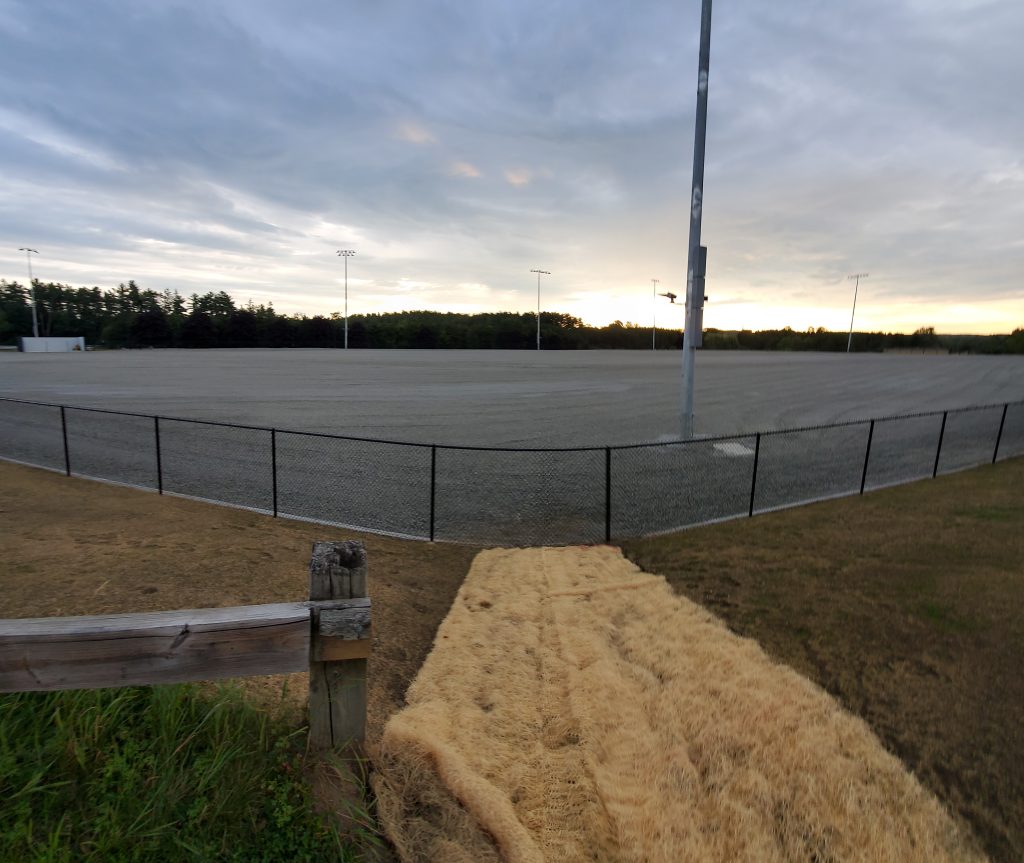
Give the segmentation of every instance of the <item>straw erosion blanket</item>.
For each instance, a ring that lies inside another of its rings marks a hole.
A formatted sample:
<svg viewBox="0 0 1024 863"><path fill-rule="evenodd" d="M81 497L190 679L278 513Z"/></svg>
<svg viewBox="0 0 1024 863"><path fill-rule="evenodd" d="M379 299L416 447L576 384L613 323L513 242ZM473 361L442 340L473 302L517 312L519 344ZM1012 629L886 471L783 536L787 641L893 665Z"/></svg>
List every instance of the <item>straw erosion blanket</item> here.
<svg viewBox="0 0 1024 863"><path fill-rule="evenodd" d="M404 861L664 861L745 860L924 861L984 859L940 805L878 742L864 723L843 711L827 694L791 669L769 660L755 642L736 636L703 608L674 594L661 577L644 573L611 547L485 551L478 555L401 710L385 726L375 782L381 818Z"/></svg>

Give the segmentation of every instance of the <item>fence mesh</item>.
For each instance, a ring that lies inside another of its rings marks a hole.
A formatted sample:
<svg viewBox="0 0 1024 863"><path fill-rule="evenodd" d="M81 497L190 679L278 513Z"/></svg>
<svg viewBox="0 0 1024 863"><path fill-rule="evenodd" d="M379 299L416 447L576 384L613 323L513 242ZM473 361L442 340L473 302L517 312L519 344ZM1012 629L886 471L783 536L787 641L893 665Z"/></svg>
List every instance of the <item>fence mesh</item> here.
<svg viewBox="0 0 1024 863"><path fill-rule="evenodd" d="M767 434L762 436L754 505L754 512L762 511L819 499L859 492L870 423L860 424Z"/></svg>
<svg viewBox="0 0 1024 863"><path fill-rule="evenodd" d="M974 465L990 462L994 453L996 439L1003 411L1001 406L976 410L950 411L947 416L938 468L938 473L949 473Z"/></svg>
<svg viewBox="0 0 1024 863"><path fill-rule="evenodd" d="M5 401L0 404L0 455L6 458L31 464L64 470L65 465L60 406Z"/></svg>
<svg viewBox="0 0 1024 863"><path fill-rule="evenodd" d="M886 419L876 421L865 487L866 489L882 487L932 476L942 422L942 414L924 416Z"/></svg>
<svg viewBox="0 0 1024 863"><path fill-rule="evenodd" d="M202 424L179 420L161 418L159 423L163 485L165 491L266 511L272 511L272 466L270 432L266 430Z"/></svg>
<svg viewBox="0 0 1024 863"><path fill-rule="evenodd" d="M745 436L705 442L700 440L616 450L612 452L612 536L629 536L668 531L672 529L747 514L754 458L755 436Z"/></svg>
<svg viewBox="0 0 1024 863"><path fill-rule="evenodd" d="M281 514L327 521L375 531L424 538L429 538L430 502L430 447L425 447L321 437L278 431L277 435L278 507Z"/></svg>
<svg viewBox="0 0 1024 863"><path fill-rule="evenodd" d="M1008 405L998 452L998 460L1024 455L1024 403Z"/></svg>
<svg viewBox="0 0 1024 863"><path fill-rule="evenodd" d="M68 407L66 413L69 464L73 474L126 483L147 488L157 488L157 478L154 421L151 417L123 415L82 410Z"/></svg>
<svg viewBox="0 0 1024 863"><path fill-rule="evenodd" d="M67 450L62 427L60 406L0 399L0 457L64 471L66 453L72 473L155 488L223 503L383 533L485 544L550 544L583 543L661 532L748 514L756 454L755 512L859 491L871 422L761 434L759 448L756 435L590 450L486 450L399 444L163 418L159 419L159 460L154 417L66 407ZM1004 405L948 411L939 452L942 413L875 420L864 486L870 489L932 476L939 451L938 472L947 473L992 461ZM1024 404L1007 404L998 453L999 460L1024 455Z"/></svg>
<svg viewBox="0 0 1024 863"><path fill-rule="evenodd" d="M548 544L599 542L605 538L605 451L501 451L446 449L438 448L437 453L436 515L436 538L477 543Z"/></svg>

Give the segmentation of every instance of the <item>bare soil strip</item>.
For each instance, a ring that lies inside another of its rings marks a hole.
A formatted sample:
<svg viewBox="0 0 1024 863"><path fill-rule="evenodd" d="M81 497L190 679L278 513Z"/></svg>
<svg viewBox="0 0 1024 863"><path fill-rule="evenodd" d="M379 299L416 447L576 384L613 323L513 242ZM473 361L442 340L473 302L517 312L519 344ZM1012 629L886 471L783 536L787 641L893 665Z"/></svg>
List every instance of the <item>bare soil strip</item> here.
<svg viewBox="0 0 1024 863"><path fill-rule="evenodd" d="M771 661L753 641L737 637L704 609L674 594L663 578L644 573L608 546L588 549L490 550L479 554L407 699L409 707L391 718L382 737L377 786L381 815L405 861L561 861L806 860L923 861L984 859L933 797L884 749L862 721L847 714L824 692L791 669Z"/></svg>

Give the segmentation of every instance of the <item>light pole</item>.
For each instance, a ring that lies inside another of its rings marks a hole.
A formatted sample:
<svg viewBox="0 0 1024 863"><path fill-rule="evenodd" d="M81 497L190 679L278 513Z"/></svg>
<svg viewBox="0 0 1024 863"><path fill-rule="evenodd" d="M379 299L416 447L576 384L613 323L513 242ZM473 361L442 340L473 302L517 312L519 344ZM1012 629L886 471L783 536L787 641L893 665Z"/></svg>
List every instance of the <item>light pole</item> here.
<svg viewBox="0 0 1024 863"><path fill-rule="evenodd" d="M34 290L34 281L32 273L31 260L30 254L38 254L37 250L26 247L20 247L18 251L25 251L28 268L31 303L33 332L33 336L37 338L39 337L35 295Z"/></svg>
<svg viewBox="0 0 1024 863"><path fill-rule="evenodd" d="M538 269L531 269L531 272L537 274L537 325L536 348L539 352L541 343L540 323L541 315L540 292L540 278L542 274L550 275L550 272Z"/></svg>
<svg viewBox="0 0 1024 863"><path fill-rule="evenodd" d="M851 349L853 325L860 279L869 277L869 273L861 273L848 276L848 280L855 280L855 291L848 339L847 354Z"/></svg>
<svg viewBox="0 0 1024 863"><path fill-rule="evenodd" d="M657 290L657 286L660 280L656 279L651 279L653 288L652 295L652 304L653 308L652 315L652 351L656 350L656 312Z"/></svg>
<svg viewBox="0 0 1024 863"><path fill-rule="evenodd" d="M704 298L704 277L706 252L701 245L701 227L707 116L712 0L702 0L697 99L693 161L686 300L686 316L683 351L681 432L684 439L692 438L694 430L694 374L696 349L702 342L702 318Z"/></svg>
<svg viewBox="0 0 1024 863"><path fill-rule="evenodd" d="M344 280L345 288L344 311L344 349L348 349L348 297L347 274L347 262L348 258L355 255L355 251L346 249L337 251L337 255L343 257L344 261Z"/></svg>

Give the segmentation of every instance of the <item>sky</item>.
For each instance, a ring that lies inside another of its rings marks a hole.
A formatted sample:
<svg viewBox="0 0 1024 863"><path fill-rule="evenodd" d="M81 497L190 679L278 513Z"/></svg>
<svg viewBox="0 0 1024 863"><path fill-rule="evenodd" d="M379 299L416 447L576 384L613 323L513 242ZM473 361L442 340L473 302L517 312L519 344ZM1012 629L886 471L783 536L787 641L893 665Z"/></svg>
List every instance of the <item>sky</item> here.
<svg viewBox="0 0 1024 863"><path fill-rule="evenodd" d="M616 320L681 327L684 310L653 293L685 294L700 0L477 0L359 0L289 4L267 0L0 0L0 279L26 280L25 245L33 247L36 278L106 288L133 278L144 288L194 293L225 290L239 303L272 304L280 313L344 313L344 262L335 251L349 248L348 309L351 314L421 309L467 312L536 310L536 269L542 269L542 306L600 325ZM1019 93L1024 77L1024 5L1018 0L719 0L713 13L703 231L708 252L706 328L849 327L855 272L869 273L858 288L856 329L991 333L1024 326L1024 117Z"/></svg>

